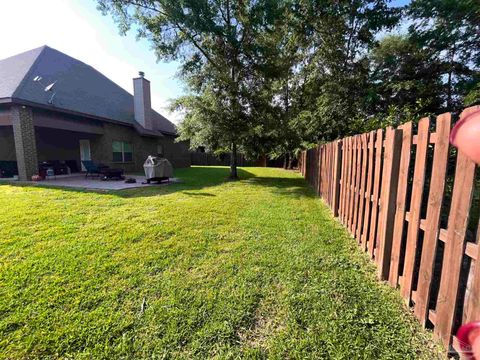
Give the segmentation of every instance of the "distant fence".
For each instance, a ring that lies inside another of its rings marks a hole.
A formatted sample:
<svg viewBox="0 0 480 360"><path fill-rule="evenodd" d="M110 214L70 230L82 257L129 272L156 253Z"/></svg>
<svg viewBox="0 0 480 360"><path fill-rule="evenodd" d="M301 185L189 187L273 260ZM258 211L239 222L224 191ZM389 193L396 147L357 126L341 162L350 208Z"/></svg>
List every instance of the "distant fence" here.
<svg viewBox="0 0 480 360"><path fill-rule="evenodd" d="M458 342L454 335L459 326L463 323L480 319L480 264L476 265L476 260L480 258L478 219L480 200L473 197L478 195L475 164L448 144L451 126L451 113L439 115L433 122L428 118L421 119L418 124L406 123L396 129L387 128L338 140L301 153L299 159L299 169L308 182L326 202L356 240L360 246L376 263L379 278L388 281L391 286L400 288L401 295L413 309L416 316L422 325L430 327L447 348L452 345L455 350L460 350ZM464 111L461 117L480 108L472 107Z"/></svg>

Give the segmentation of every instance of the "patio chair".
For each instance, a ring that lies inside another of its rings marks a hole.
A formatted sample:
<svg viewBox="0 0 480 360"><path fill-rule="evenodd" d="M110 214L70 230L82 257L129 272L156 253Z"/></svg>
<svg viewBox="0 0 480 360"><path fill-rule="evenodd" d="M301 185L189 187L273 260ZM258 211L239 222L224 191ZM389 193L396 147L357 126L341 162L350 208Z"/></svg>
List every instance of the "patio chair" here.
<svg viewBox="0 0 480 360"><path fill-rule="evenodd" d="M110 168L106 165L94 163L93 161L89 160L82 160L82 163L86 170L86 174L85 177L87 178L89 175L93 177L94 175L99 176L103 174L104 170Z"/></svg>

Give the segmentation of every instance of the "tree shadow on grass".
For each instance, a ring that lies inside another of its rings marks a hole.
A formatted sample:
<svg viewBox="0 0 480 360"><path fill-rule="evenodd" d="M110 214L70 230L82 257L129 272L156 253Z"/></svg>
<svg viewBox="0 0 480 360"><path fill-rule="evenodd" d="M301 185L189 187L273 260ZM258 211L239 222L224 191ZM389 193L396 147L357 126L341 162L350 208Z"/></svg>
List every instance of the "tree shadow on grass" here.
<svg viewBox="0 0 480 360"><path fill-rule="evenodd" d="M311 187L307 185L304 179L299 177L294 178L286 177L255 177L248 180L248 183L254 186L257 186L265 188L269 188L271 193L278 195L293 197L298 199L303 198L313 198L318 197Z"/></svg>
<svg viewBox="0 0 480 360"><path fill-rule="evenodd" d="M179 178L181 182L169 185L156 187L154 186L139 188L135 188L109 192L109 194L126 198L165 195L179 192L185 195L195 197L212 197L217 195L210 192L200 191L202 190L231 182L228 178L230 171L228 167L195 167L184 169L179 169L175 171L175 177ZM238 168L238 175L241 180L247 180L256 176L244 168Z"/></svg>
<svg viewBox="0 0 480 360"><path fill-rule="evenodd" d="M195 192L193 192L183 191L182 194L191 196L206 197L215 197L216 195L211 193Z"/></svg>
<svg viewBox="0 0 480 360"><path fill-rule="evenodd" d="M229 172L229 168L223 167L195 167L183 172L179 171L178 175L183 182L159 188L152 187L133 189L111 192L111 194L127 198L136 197L140 197L157 196L161 194L169 194L179 192L185 195L199 198L202 197L212 197L217 196L212 192L199 191L200 190L231 182L228 178ZM317 196L313 189L301 177L279 176L257 176L246 168L239 168L238 173L240 180L252 186L257 186L264 189L268 188L271 193L275 195L287 196L295 198L314 198Z"/></svg>
<svg viewBox="0 0 480 360"><path fill-rule="evenodd" d="M151 197L179 193L189 196L199 198L217 196L212 192L206 192L205 189L231 182L228 178L229 172L229 167L216 167L206 166L204 167L195 167L175 170L175 177L180 178L181 182L164 185L134 188L119 190L104 190L76 188L57 186L51 184L45 185L41 183L21 183L21 184L9 182L4 184L19 187L32 186L47 189L54 189L68 192L83 193L89 193L127 198L138 198ZM238 173L240 180L245 182L252 186L256 186L269 189L272 194L297 198L314 198L316 195L312 188L307 185L304 179L300 177L280 176L257 176L246 168L239 168ZM0 182L0 186L4 183Z"/></svg>

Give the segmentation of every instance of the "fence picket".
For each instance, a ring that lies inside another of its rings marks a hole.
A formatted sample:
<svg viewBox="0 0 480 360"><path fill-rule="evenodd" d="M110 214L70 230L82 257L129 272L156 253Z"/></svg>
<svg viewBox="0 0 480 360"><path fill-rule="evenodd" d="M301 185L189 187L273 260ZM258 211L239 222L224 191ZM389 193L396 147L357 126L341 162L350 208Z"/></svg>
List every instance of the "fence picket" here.
<svg viewBox="0 0 480 360"><path fill-rule="evenodd" d="M368 169L367 182L365 194L365 204L364 225L362 231L362 247L365 252L367 247L369 232L370 213L372 200L373 173L374 157L374 149L375 139L376 133L373 131L369 133L368 154Z"/></svg>
<svg viewBox="0 0 480 360"><path fill-rule="evenodd" d="M447 235L445 241L445 248L442 266L442 272L438 297L435 312L436 324L435 322L434 332L442 341L445 346L449 346L454 323L454 317L457 303L457 299L462 261L465 250L465 236L471 201L473 193L473 188L475 172L475 164L462 153L459 150L457 157L454 185L447 228ZM470 109L468 109L461 115L465 116Z"/></svg>
<svg viewBox="0 0 480 360"><path fill-rule="evenodd" d="M346 180L345 184L346 194L345 198L344 219L343 223L346 227L347 225L348 217L348 213L350 194L350 189L351 167L351 139L349 136L347 139L347 147L346 152L347 156L346 171Z"/></svg>
<svg viewBox="0 0 480 360"><path fill-rule="evenodd" d="M479 264L480 256L480 219L477 225L476 240L475 242L468 242L466 248L466 254L472 259L470 275L471 273L469 288L467 285L466 297L465 301L464 322L477 321L480 317L480 262ZM464 110L461 116L465 116L472 112L480 110L480 106L474 106Z"/></svg>
<svg viewBox="0 0 480 360"><path fill-rule="evenodd" d="M344 225L347 226L348 222L349 209L350 205L351 193L351 189L352 161L352 139L350 136L348 139L347 155L348 156L347 165L347 169L346 190L346 202L344 218Z"/></svg>
<svg viewBox="0 0 480 360"><path fill-rule="evenodd" d="M379 196L380 188L382 163L383 147L383 130L379 129L376 134L375 155L375 166L373 184L372 204L371 205L372 209L371 213L370 226L370 233L368 241L368 252L371 258L374 258L375 247L376 243L377 219L379 203Z"/></svg>
<svg viewBox="0 0 480 360"><path fill-rule="evenodd" d="M415 314L422 324L425 324L428 314L428 308L430 297L431 283L433 274L435 257L437 250L437 246L439 229L440 213L443 200L445 182L449 148L449 140L451 120L451 115L448 113L439 116L437 119L436 130L436 137L428 201L422 250L419 271L419 276L416 293L415 308Z"/></svg>
<svg viewBox="0 0 480 360"><path fill-rule="evenodd" d="M450 149L449 142L451 115L447 113L437 117L435 132L430 134L430 122L428 118L420 119L417 134L413 136L412 121L395 129L379 130L334 141L300 153L298 161L299 170L311 186L315 189L358 242L360 247L376 262L379 278L388 280L392 287L400 286L400 292L408 304L412 304L415 315L425 327L428 318L434 326L433 331L447 348L451 343L458 350L458 340L453 335L460 322L480 320L480 221L478 226L476 243L467 241L467 227L474 185L476 165L461 152L457 154L452 196L449 210L442 207ZM432 171L430 178L426 178L427 153L431 143L433 147ZM438 247L439 241L444 243L442 265L435 262L440 255ZM440 229L440 219L448 215L448 229ZM462 116L480 109L479 106L464 110ZM436 304L432 304L433 288L438 289ZM467 259L471 259L470 274L465 267ZM426 209L425 219L420 218ZM423 242L419 236L423 230ZM413 165L413 178L410 172ZM415 151L412 157L412 147Z"/></svg>
<svg viewBox="0 0 480 360"><path fill-rule="evenodd" d="M378 249L376 259L378 267L378 275L380 279L387 279L389 274L391 255L393 233L393 229L395 217L396 199L398 183L398 174L401 149L402 131L399 129L395 130L390 128L386 132L384 162L382 178L382 185L381 198L379 210L379 228L377 234Z"/></svg>
<svg viewBox="0 0 480 360"><path fill-rule="evenodd" d="M334 142L334 153L333 176L333 186L332 207L334 216L338 216L339 212L338 208L339 200L340 187L341 167L342 160L341 153L341 148L342 144L341 140Z"/></svg>
<svg viewBox="0 0 480 360"><path fill-rule="evenodd" d="M470 295L467 302L467 309L466 322L477 321L480 317L480 262L479 264L480 258L480 220L477 227L477 233L475 258L474 269L472 273L472 280L471 284Z"/></svg>
<svg viewBox="0 0 480 360"><path fill-rule="evenodd" d="M389 283L395 287L398 285L398 280L400 261L401 250L403 238L405 218L406 200L408 181L411 154L412 136L412 123L409 122L400 127L402 130L402 145L398 184L394 230L392 242L391 265L390 264Z"/></svg>
<svg viewBox="0 0 480 360"><path fill-rule="evenodd" d="M350 184L351 193L350 191L349 210L348 221L347 226L352 234L352 227L354 211L355 201L355 189L356 173L357 165L356 167L357 159L357 139L354 135L352 138L352 146L351 150L352 154L352 174Z"/></svg>
<svg viewBox="0 0 480 360"><path fill-rule="evenodd" d="M341 168L340 189L339 204L338 211L338 215L339 219L342 219L343 215L344 200L345 190L345 185L346 169L345 171L346 159L345 151L346 143L346 139L342 139L344 140L340 140L341 144L341 148L339 150L341 154L340 156L341 158Z"/></svg>
<svg viewBox="0 0 480 360"><path fill-rule="evenodd" d="M324 185L325 198L330 207L331 203L330 202L330 192L331 174L330 170L331 166L331 153L330 144L327 144L323 147L325 147L325 157L326 165L324 170L325 174L325 187Z"/></svg>
<svg viewBox="0 0 480 360"><path fill-rule="evenodd" d="M412 285L414 273L415 260L417 248L418 236L420 226L421 204L423 196L423 192L425 181L426 163L427 151L429 139L429 118L424 118L419 121L418 128L417 141L412 193L410 204L409 217L404 264L403 273L400 283L401 294L408 304L411 298Z"/></svg>
<svg viewBox="0 0 480 360"><path fill-rule="evenodd" d="M362 136L357 134L357 143L356 152L357 156L356 167L356 177L354 187L355 191L354 192L354 209L351 229L352 235L356 238L357 229L357 225L359 207L360 189L361 175L362 153ZM358 242L358 237L357 240Z"/></svg>
<svg viewBox="0 0 480 360"><path fill-rule="evenodd" d="M358 242L362 243L363 217L364 212L365 200L365 188L367 175L368 149L368 134L362 134L361 141L362 161L361 180L360 184L359 203L359 211L358 213L356 237Z"/></svg>
<svg viewBox="0 0 480 360"><path fill-rule="evenodd" d="M323 150L321 146L320 145L317 149L318 154L319 152L318 161L318 166L317 173L318 173L317 177L316 186L315 188L320 197L321 195L322 197L322 186L324 179L324 175L322 169L323 169L322 162L322 156Z"/></svg>

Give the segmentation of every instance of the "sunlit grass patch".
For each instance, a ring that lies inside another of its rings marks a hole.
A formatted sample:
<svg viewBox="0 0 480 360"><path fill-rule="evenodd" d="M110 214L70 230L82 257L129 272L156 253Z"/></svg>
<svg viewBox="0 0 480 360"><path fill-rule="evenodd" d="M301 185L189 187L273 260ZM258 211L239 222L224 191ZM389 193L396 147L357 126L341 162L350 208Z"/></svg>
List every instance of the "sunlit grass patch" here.
<svg viewBox="0 0 480 360"><path fill-rule="evenodd" d="M241 182L225 182L228 168L195 168L176 171L183 184L105 193L0 185L0 357L7 358L140 358L163 357L204 358L268 357L281 358L430 358L437 356L435 345L405 309L397 293L376 281L374 268L326 207L305 184L298 174L277 169L245 168L240 171Z"/></svg>

